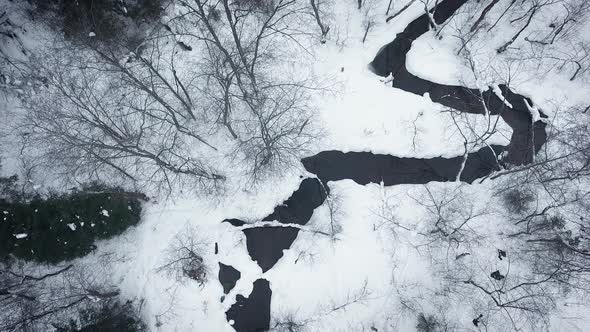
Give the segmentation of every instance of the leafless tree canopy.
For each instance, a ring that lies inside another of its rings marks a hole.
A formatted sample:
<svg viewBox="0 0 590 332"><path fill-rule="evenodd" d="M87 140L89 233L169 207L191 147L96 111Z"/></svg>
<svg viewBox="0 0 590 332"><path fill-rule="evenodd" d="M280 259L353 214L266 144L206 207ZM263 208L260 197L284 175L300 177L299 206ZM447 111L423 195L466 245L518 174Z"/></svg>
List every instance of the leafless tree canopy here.
<svg viewBox="0 0 590 332"><path fill-rule="evenodd" d="M205 252L209 247L200 234L198 234L196 229L188 227L183 231L177 234L172 241L166 253L166 259L158 269L159 272L165 273L173 277L180 282L191 279L197 282L200 286L204 286L208 280L210 271L203 257Z"/></svg>
<svg viewBox="0 0 590 332"><path fill-rule="evenodd" d="M176 29L175 34L189 39L203 42L209 55L205 70L206 88L205 95L210 102L217 122L225 126L230 135L238 141L238 148L245 152L251 166L250 171L256 176L266 168L287 165L289 160L311 143L315 137L311 129L314 125L311 116L312 107L308 102L310 92L315 89L307 79L283 79L275 71L281 71L276 65L284 55L279 51L289 45L299 48L305 47L299 40L310 33L296 21L308 16L307 4L285 0L270 2L265 6L247 6L234 9L228 1L217 3L199 1L180 1L186 9L186 19L174 21ZM201 34L196 34L187 28L186 20L201 26Z"/></svg>
<svg viewBox="0 0 590 332"><path fill-rule="evenodd" d="M319 90L313 81L290 68L282 58L288 56L282 49L297 49L306 54L306 46L312 35L305 23L311 20L309 4L291 0L248 2L185 0L177 2L177 15L155 28L136 49L127 49L129 43L104 43L91 34L74 42L58 42L51 55L20 64L37 88L27 89L22 99L26 108L32 111L22 119L21 136L26 137L27 147L43 153L47 161L63 166L66 173L77 177L115 179L141 186L169 189L185 186L205 189L218 188L234 163L256 180L269 171L277 171L291 167L318 137L317 124L313 117L314 104L311 94ZM194 48L200 50L185 57Z"/></svg>
<svg viewBox="0 0 590 332"><path fill-rule="evenodd" d="M56 325L66 323L72 318L77 316L78 310L115 298L120 294L116 288L109 287L101 281L101 276L91 274L99 271L90 271L78 268L71 264L51 268L35 267L22 263L3 260L0 264L0 301L3 309L0 313L0 331L39 331L51 329Z"/></svg>
<svg viewBox="0 0 590 332"><path fill-rule="evenodd" d="M480 11L476 19L467 20L456 35L462 39L464 43L477 45L477 42L502 31L511 31L504 43L497 48L497 53L505 55L510 61L542 74L553 72L563 73L572 81L579 79L586 79L590 64L589 47L590 40L584 32L587 28L586 23L590 14L590 4L583 0L529 0L525 1L491 1L481 8L474 4L466 11L471 12Z"/></svg>

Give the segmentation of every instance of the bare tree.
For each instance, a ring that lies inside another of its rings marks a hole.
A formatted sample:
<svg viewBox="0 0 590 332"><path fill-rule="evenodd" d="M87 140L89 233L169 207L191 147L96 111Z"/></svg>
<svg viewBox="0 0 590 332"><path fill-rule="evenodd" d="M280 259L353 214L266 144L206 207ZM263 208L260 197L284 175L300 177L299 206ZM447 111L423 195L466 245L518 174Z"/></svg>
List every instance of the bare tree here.
<svg viewBox="0 0 590 332"><path fill-rule="evenodd" d="M505 52L530 26L535 16L543 12L561 13L555 20L547 26L551 29L547 32L537 30L529 33L529 36L525 37L526 41L540 45L550 45L560 38L567 38L569 34L577 32L584 23L590 11L590 6L587 2L578 0L531 0L522 2L515 12L517 16L509 20L511 24L524 21L524 23L510 39L503 45L497 49L498 53ZM514 0L503 14L490 29L494 27L502 17L514 3Z"/></svg>
<svg viewBox="0 0 590 332"><path fill-rule="evenodd" d="M474 230L472 226L477 219L488 213L484 210L476 208L466 200L462 192L462 185L452 189L445 188L436 192L427 186L424 186L424 193L418 197L413 198L416 202L426 210L427 216L429 216L429 222L424 226L424 230L418 233L423 236L428 245L441 241L450 245L457 245L476 241L480 235Z"/></svg>
<svg viewBox="0 0 590 332"><path fill-rule="evenodd" d="M263 6L231 4L227 1L216 3L199 0L181 2L187 13L171 21L175 34L204 43L214 67L207 76L218 82L216 90L208 89L208 96L215 101L220 114L218 117L238 143L244 157L251 165L250 170L256 179L264 169L288 165L300 150L305 148L316 135L312 129L311 106L308 102L309 92L317 90L308 80L271 78L271 68L276 68L272 61L278 57L277 51L282 47L281 42L290 44L298 48L303 47L297 38L312 35L297 21L308 17L308 7L293 1L282 0ZM186 18L201 28L198 32L188 28L185 22Z"/></svg>
<svg viewBox="0 0 590 332"><path fill-rule="evenodd" d="M205 149L216 150L202 135L203 127L198 125L195 110L186 86L179 81L173 64L166 66L157 39L146 54L132 53L126 60L122 59L111 49L105 49L90 41L87 48L74 55L70 47L55 50L54 56L30 67L31 71L44 73L46 88L30 90L22 103L33 111L22 119L22 130L36 146L44 148L47 159L57 164L64 164L68 173L93 178L104 178L106 174L114 174L134 183L170 189L186 181L199 183L206 187L225 178L205 162L189 152L194 145L200 145Z"/></svg>
<svg viewBox="0 0 590 332"><path fill-rule="evenodd" d="M571 40L565 39L555 44L541 44L526 38L531 43L524 50L522 54L513 56L512 58L523 63L531 63L540 74L545 74L552 71L567 73L570 81L573 81L580 77L586 76L590 71L590 45L587 41L579 40L575 38Z"/></svg>
<svg viewBox="0 0 590 332"><path fill-rule="evenodd" d="M378 230L384 227L388 227L390 231L397 240L398 236L398 231L400 230L411 231L411 228L404 225L400 222L397 211L398 211L398 206L396 205L395 200L387 195L383 186L382 185L379 209L375 212L378 222L373 225L373 230Z"/></svg>
<svg viewBox="0 0 590 332"><path fill-rule="evenodd" d="M410 0L407 4L395 13L394 14L387 17L386 22L388 22L392 20L393 19L398 16L410 7L416 0Z"/></svg>
<svg viewBox="0 0 590 332"><path fill-rule="evenodd" d="M6 260L0 263L0 302L3 307L0 317L0 331L46 330L58 323L64 323L71 317L75 317L80 309L115 298L119 295L119 291L115 288L107 286L101 279L91 274L99 271L92 271L69 264L53 268L46 268L16 261Z"/></svg>
<svg viewBox="0 0 590 332"><path fill-rule="evenodd" d="M496 50L506 56L500 60L525 65L527 69L543 74L553 70L567 72L571 81L587 73L589 64L587 41L582 32L586 29L590 7L586 1L574 0L531 0L522 2L512 1L504 3L497 1L492 1L486 6L481 9L481 14L476 18L467 19L461 18L457 21L463 21L464 26L458 27L454 37L460 37L462 46L456 54L462 53L464 47L477 43L501 23L516 27L513 36ZM462 9L468 12L478 10L480 6L473 4ZM550 17L548 24L541 22L541 18ZM494 16L493 21L488 21L489 16ZM501 11L494 17L495 11Z"/></svg>
<svg viewBox="0 0 590 332"><path fill-rule="evenodd" d="M512 221L516 229L508 236L524 243L526 256L522 259L528 260L537 275L546 277L552 282L586 292L588 290L587 281L590 271L587 267L590 249L590 243L587 235L590 228L586 214L589 208L588 199L590 195L587 185L590 173L590 137L587 132L588 128L588 119L581 109L575 107L563 112L564 116L568 116L568 125L550 135L548 143L549 147L541 152L539 158L533 164L497 174L496 178L505 188L499 187L498 192L514 191L526 184L533 195L527 199L529 205Z"/></svg>
<svg viewBox="0 0 590 332"><path fill-rule="evenodd" d="M195 280L202 288L208 280L209 274L209 270L203 258L203 254L208 246L206 242L200 239L200 236L195 228L187 227L184 230L175 235L165 254L165 260L162 265L158 268L158 272L163 272L173 277L179 282L183 282L186 278Z"/></svg>
<svg viewBox="0 0 590 332"><path fill-rule="evenodd" d="M303 317L296 311L284 311L273 317L270 331L283 332L304 332L313 330L309 327L314 323L324 318L345 312L352 307L363 304L371 300L372 293L368 286L366 279L360 287L350 291L342 299L332 299L329 304L318 307L313 315L307 317Z"/></svg>
<svg viewBox="0 0 590 332"><path fill-rule="evenodd" d="M492 0L489 4L489 5L484 8L478 18L472 26L470 30L470 32L472 32L476 31L481 23L485 18L487 14L499 1L500 0Z"/></svg>
<svg viewBox="0 0 590 332"><path fill-rule="evenodd" d="M332 241L337 241L342 231L342 226L341 222L344 217L344 213L342 209L342 196L333 191L330 191L326 198L325 203L327 218L318 218L314 224L309 227L301 227L300 229L314 234L326 236ZM305 255L307 253L303 252L301 256Z"/></svg>
<svg viewBox="0 0 590 332"><path fill-rule="evenodd" d="M359 7L362 11L363 18L362 22L362 26L364 31L362 41L363 44L366 40L370 31L374 28L377 23L376 4L374 0L366 0L363 5L364 5L362 9Z"/></svg>
<svg viewBox="0 0 590 332"><path fill-rule="evenodd" d="M277 332L304 332L309 331L308 326L310 322L309 320L301 320L298 316L296 312L285 312L277 315L273 315L273 320L271 323L271 327L270 331Z"/></svg>
<svg viewBox="0 0 590 332"><path fill-rule="evenodd" d="M446 258L434 258L444 275L450 292L464 298L468 298L472 307L488 308L487 312L483 311L476 322L490 328L497 328L507 321L512 329L536 329L549 327L549 315L557 308L556 303L564 297L581 298L588 294L588 261L590 245L587 239L589 226L586 217L590 193L587 188L588 146L587 121L582 107L562 112L574 118L567 121L569 125L549 135L548 147L539 152L539 156L533 164L501 172L495 176L497 194L504 197L507 212L503 219L512 222L504 226L512 231L501 234L505 245L509 245L511 250L498 249L498 257L487 260L476 250L458 254L454 260ZM436 216L433 220L444 220L444 204L432 204L429 215ZM490 236L471 229L470 239ZM475 245L474 241L463 242L466 246ZM462 221L461 217L451 217L453 221ZM437 228L436 233L449 233ZM457 245L462 242L453 240Z"/></svg>
<svg viewBox="0 0 590 332"><path fill-rule="evenodd" d="M529 26L532 20L536 13L538 13L539 9L542 5L540 4L533 4L527 13L522 17L526 17L526 22L522 26L512 37L512 38L505 43L497 49L497 53L502 53L506 51L508 47L514 43L517 39ZM522 18L519 18L512 21L514 22L518 21Z"/></svg>
<svg viewBox="0 0 590 332"><path fill-rule="evenodd" d="M341 218L343 217L342 206L341 208L342 202L342 197L336 193L331 192L326 199L326 203L328 208L330 220L329 231L328 233L334 238L340 233L342 232Z"/></svg>
<svg viewBox="0 0 590 332"><path fill-rule="evenodd" d="M136 185L171 190L189 186L207 190L219 188L225 177L208 159L223 157L211 136L217 136L222 127L234 142L221 140L221 144L233 146L233 151L224 150L224 154L246 162L248 172L257 180L266 172L284 169L294 164L318 136L313 116L313 101L309 96L317 89L308 78L283 78L276 75L279 44L287 42L306 52L300 39L311 35L298 20L309 17L308 7L294 1L282 0L261 6L240 2L180 1L184 12L150 34L137 49L125 51L126 43L120 45L106 44L90 36L75 45L64 43L53 51L53 57L37 58L28 64L28 77L37 77L44 85L26 90L23 99L24 107L34 110L22 119L20 131L30 148L43 154L47 163L62 166L64 173L88 179L109 179ZM191 61L176 54L192 50L191 42L206 52ZM198 71L186 71L186 67L195 64Z"/></svg>
<svg viewBox="0 0 590 332"><path fill-rule="evenodd" d="M323 43L327 42L326 41L326 37L330 29L330 28L325 22L322 17L326 16L325 15L320 8L320 7L323 3L319 0L310 0L310 4L312 8L313 15L320 30L321 34L320 42Z"/></svg>
<svg viewBox="0 0 590 332"><path fill-rule="evenodd" d="M579 29L583 27L587 18L590 14L590 5L588 2L580 0L565 0L552 2L551 10L562 13L547 26L551 29L548 32L540 31L536 34L546 33L542 38L526 37L527 41L543 45L552 44L561 39L565 39L569 37L573 34L577 34Z"/></svg>
<svg viewBox="0 0 590 332"><path fill-rule="evenodd" d="M419 0L422 2L425 14L426 14L429 20L429 26L433 31L437 31L438 30L438 26L434 19L434 13L436 10L439 1L437 0L434 1L432 10L430 8L433 2L430 0Z"/></svg>
<svg viewBox="0 0 590 332"><path fill-rule="evenodd" d="M389 15L390 9L391 11L393 4L394 6L394 1L392 0L390 0L388 3L388 4L385 15Z"/></svg>

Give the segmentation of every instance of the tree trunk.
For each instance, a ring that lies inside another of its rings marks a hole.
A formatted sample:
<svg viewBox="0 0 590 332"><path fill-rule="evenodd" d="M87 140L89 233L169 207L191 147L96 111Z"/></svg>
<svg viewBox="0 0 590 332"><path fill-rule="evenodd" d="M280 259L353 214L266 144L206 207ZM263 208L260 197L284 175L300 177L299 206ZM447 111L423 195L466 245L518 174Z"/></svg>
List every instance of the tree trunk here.
<svg viewBox="0 0 590 332"><path fill-rule="evenodd" d="M474 24L470 30L470 32L474 32L482 21L483 21L486 15L499 1L500 0L492 0L492 1L489 5L485 7L477 21Z"/></svg>
<svg viewBox="0 0 590 332"><path fill-rule="evenodd" d="M525 25L507 42L499 48L497 49L497 53L503 53L520 35L530 24L534 15L536 14L537 8L534 8L531 12L531 13Z"/></svg>

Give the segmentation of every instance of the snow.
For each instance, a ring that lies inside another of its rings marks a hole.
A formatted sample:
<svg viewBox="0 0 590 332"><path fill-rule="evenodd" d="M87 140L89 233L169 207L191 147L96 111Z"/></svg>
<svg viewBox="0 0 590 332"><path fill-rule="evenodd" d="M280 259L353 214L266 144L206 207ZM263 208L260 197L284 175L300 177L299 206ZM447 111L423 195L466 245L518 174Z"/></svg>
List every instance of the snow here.
<svg viewBox="0 0 590 332"><path fill-rule="evenodd" d="M90 37L94 37L97 35L93 32L91 32L87 35Z"/></svg>
<svg viewBox="0 0 590 332"><path fill-rule="evenodd" d="M500 100L504 101L503 102L507 107L512 108L512 104L507 101L502 92L500 88L497 84L493 84L495 85L492 85L492 90Z"/></svg>
<svg viewBox="0 0 590 332"><path fill-rule="evenodd" d="M442 84L451 85L461 85L469 87L475 87L475 83L473 79L469 79L469 70L460 58L453 52L456 42L450 38L446 38L439 40L434 33L426 33L418 38L412 45L412 47L407 56L406 64L408 71L419 77Z"/></svg>
<svg viewBox="0 0 590 332"><path fill-rule="evenodd" d="M530 105L529 102L525 99L524 101L526 106L529 111L531 115L531 120L533 123L537 121L543 120L545 120L541 118L539 111L537 107L533 105Z"/></svg>
<svg viewBox="0 0 590 332"><path fill-rule="evenodd" d="M417 313L407 309L404 304L427 313L443 313L471 329L471 321L486 304L472 291L468 299L452 295L442 296L447 286L439 273L442 267L468 251L460 260L475 277L483 275L474 262L496 269L505 268L495 257L495 249L511 246L498 231L509 232L499 198L492 196L494 184L490 181L470 186L453 183L437 183L388 187L372 184L363 187L349 180L328 183L333 194L341 197L339 213L342 230L334 239L302 230L292 246L269 272L263 273L247 252L243 228L277 224L257 222L298 188L301 176L311 176L299 166L278 176L269 176L255 187L245 186L246 180L230 184L225 195L213 199L189 194L172 196L145 203L140 224L111 240L98 242L98 252L82 260L95 260L103 253L115 253L122 259L111 262L109 277L120 288L124 299L143 300L142 315L151 330L172 331L233 331L233 321L226 322L225 312L233 303L237 294L248 295L256 278L267 278L272 288L272 317L290 314L308 322L308 331L396 331L414 331ZM316 144L315 150L368 151L406 157L458 156L463 153L463 142L450 116L427 96L418 96L390 87L390 78L376 77L367 66L381 47L387 43L424 9L418 3L387 25L380 18L363 45L360 41L364 32L361 27L362 18L354 3L340 3L333 14L327 44L310 47L314 59L308 63L297 64L298 71L312 70L316 76L325 78L333 92L318 96L318 118L325 130L325 137ZM432 230L422 202L425 187L438 192L459 190L476 209L486 210L486 216L475 220L470 226L486 236L473 242L473 247L436 245L426 246L422 235ZM480 87L492 86L495 93L501 96L496 80L484 76L477 79L461 59L455 55L458 42L450 38L438 39L434 33L427 33L414 42L406 63L409 70L417 76L441 83ZM196 230L206 249L203 256L209 270L208 281L203 288L189 281L182 282L157 271L165 259L167 250L176 235L185 232L188 228ZM572 82L552 74L546 79L532 79L524 75L514 78L519 91L532 97L536 104L528 107L534 119L539 119L539 108L551 115L552 103L567 105L588 100L589 91ZM241 272L241 279L221 303L222 289L217 279L218 262L231 265ZM329 208L325 205L315 210L309 224L300 228L305 230L324 229L329 223ZM507 144L512 130L500 120L500 131L488 140L487 144ZM502 36L491 36L476 57L483 59L494 55L493 47ZM479 115L467 115L461 125L486 128L486 119ZM363 300L348 306L343 310L331 311L364 289L368 292ZM240 218L254 223L241 228L220 222L227 218ZM587 317L586 307L563 306L564 311ZM566 325L557 314L554 319L556 332ZM394 215L396 224L382 218L387 213ZM18 240L27 237L26 233L13 234ZM218 255L212 254L216 241L220 250ZM102 209L100 215L110 217L109 211ZM78 228L72 223L67 225L73 232ZM161 20L165 25L171 18L164 16Z"/></svg>
<svg viewBox="0 0 590 332"><path fill-rule="evenodd" d="M353 291L362 287L365 281L372 292L371 297L378 299L364 305L356 305L349 309L356 314L350 317L337 315L329 320L333 324L341 319L340 325L347 321L361 321L371 318L375 308L382 307L388 300L379 290L387 290L392 277L390 269L391 256L383 246L383 239L370 227L375 218L372 214L375 191L356 185L351 181L340 181L332 186L332 190L343 196L342 210L343 231L336 242L312 233L301 232L293 246L267 275L273 287L273 312L296 312L299 317L314 317L318 311L328 311L320 307L332 302L339 303L346 300L342 290ZM309 226L326 221L327 208L323 207L315 211ZM311 326L312 330L324 328L332 324L324 324L315 327ZM304 256L295 264L300 252L305 252L309 256ZM371 185L369 189L375 189L379 187Z"/></svg>
<svg viewBox="0 0 590 332"><path fill-rule="evenodd" d="M163 330L190 330L194 325L205 331L233 331L223 315L238 294L249 295L255 280L264 276L272 284L272 317L288 312L297 313L297 317L314 319L309 330L341 330L360 324L367 330L371 321L382 330L388 330L383 322L387 312L399 312L391 284L432 283L428 262L406 244L398 246L386 227L379 228L377 213L383 195L396 197L401 218L410 225L421 218L415 203L405 192L415 186L384 188L376 185L360 186L348 180L330 184L331 190L342 196L342 232L335 241L304 230L274 268L264 274L247 253L242 229L219 222L226 218L239 218L255 221L271 212L273 208L287 198L298 187L300 173L292 172L280 179L270 178L253 192L232 191L220 202L213 204L204 199L185 198L150 204L144 209L144 219L138 227L111 245L128 256L126 263L117 267L114 277L128 298L146 298L144 316L152 327L155 322L153 317L167 310L174 295L175 303L174 317L161 321ZM460 137L453 129L451 118L428 99L391 88L366 67L381 46L388 42L413 16L404 14L390 25L378 25L363 45L358 44L363 31L354 28L357 13L351 5L348 13L336 13L335 19L343 18L340 26L352 30L347 32L349 45L342 48L329 43L317 48L313 67L319 76L331 78L339 92L320 99L321 121L326 129L326 139L318 143L317 150L368 151L406 156L455 156L463 152ZM166 247L175 234L183 231L187 225L194 227L210 241L205 258L211 270L211 281L201 290L190 284L179 285L165 276L153 272L161 263ZM217 300L221 295L221 286L215 280L217 261L233 266L241 272L241 278L222 303ZM365 284L371 294L365 303L353 305L339 313L329 314L328 303L344 303L348 293L361 289ZM437 75L447 83L460 82L456 71L445 63L438 66ZM306 229L326 226L327 206L317 208ZM397 325L404 331L415 327L414 315L405 317L399 317ZM504 135L493 138L490 142L506 143L511 131L504 125ZM413 148L411 139L415 120L420 142ZM428 56L443 53L433 50L418 61L431 63ZM214 241L219 244L220 253L216 256L211 255ZM451 52L445 49L447 62L452 63ZM468 118L475 123L483 122L480 116ZM350 17L352 22L343 21Z"/></svg>

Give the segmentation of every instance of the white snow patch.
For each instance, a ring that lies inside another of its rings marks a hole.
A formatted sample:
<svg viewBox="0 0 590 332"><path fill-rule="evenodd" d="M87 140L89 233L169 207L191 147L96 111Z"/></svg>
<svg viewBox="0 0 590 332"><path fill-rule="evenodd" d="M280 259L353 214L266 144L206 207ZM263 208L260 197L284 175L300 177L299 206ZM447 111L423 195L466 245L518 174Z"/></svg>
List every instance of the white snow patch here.
<svg viewBox="0 0 590 332"><path fill-rule="evenodd" d="M28 237L28 234L26 233L21 233L17 234L13 234L13 236L17 239L22 239Z"/></svg>
<svg viewBox="0 0 590 332"><path fill-rule="evenodd" d="M539 121L539 120L544 121L544 120L540 115L539 108L533 105L530 105L526 98L524 98L524 99L525 104L531 115L533 123Z"/></svg>
<svg viewBox="0 0 590 332"><path fill-rule="evenodd" d="M512 104L507 101L501 90L497 84L493 84L492 87L493 91L499 99L503 101L504 104L510 108L514 107L512 105Z"/></svg>
<svg viewBox="0 0 590 332"><path fill-rule="evenodd" d="M442 40L437 39L433 32L428 32L414 41L406 59L406 66L409 72L421 78L436 82L441 84L456 85L464 85L473 86L476 82L465 82L467 79L472 80L472 75L467 67L462 63L460 58L454 54L453 49L455 42L450 38L446 38Z"/></svg>

